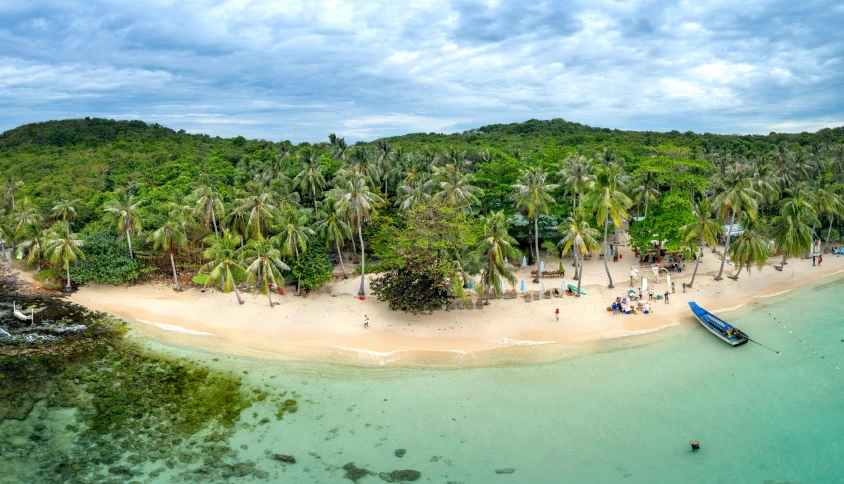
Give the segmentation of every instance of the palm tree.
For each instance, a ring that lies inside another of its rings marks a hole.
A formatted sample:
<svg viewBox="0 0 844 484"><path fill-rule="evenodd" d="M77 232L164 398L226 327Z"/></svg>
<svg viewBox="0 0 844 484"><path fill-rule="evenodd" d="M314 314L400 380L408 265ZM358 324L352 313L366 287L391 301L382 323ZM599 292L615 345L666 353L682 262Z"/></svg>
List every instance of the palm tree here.
<svg viewBox="0 0 844 484"><path fill-rule="evenodd" d="M319 237L329 244L334 243L338 254L344 279L348 279L343 261L341 249L341 244L347 239L352 238L352 231L348 224L344 222L338 213L338 203L333 199L329 197L322 202L322 209L317 214L317 221L314 228Z"/></svg>
<svg viewBox="0 0 844 484"><path fill-rule="evenodd" d="M836 216L841 216L844 212L844 202L840 196L834 192L828 187L818 187L815 193L816 206L818 215L826 215L829 219L829 226L826 240L828 245L830 239L832 227Z"/></svg>
<svg viewBox="0 0 844 484"><path fill-rule="evenodd" d="M200 273L207 272L209 277L205 285L219 283L223 293L234 291L240 305L244 304L237 289L237 281L246 279L246 271L240 264L238 260L238 248L241 242L240 236L225 229L221 235L209 235L204 240L209 246L203 253L203 258L211 260L200 269Z"/></svg>
<svg viewBox="0 0 844 484"><path fill-rule="evenodd" d="M247 237L256 238L260 238L267 235L272 222L276 217L277 209L273 202L273 195L269 192L263 191L257 195L251 196L245 199L246 210L248 211L248 218L246 222Z"/></svg>
<svg viewBox="0 0 844 484"><path fill-rule="evenodd" d="M591 165L585 157L581 155L577 156L571 154L564 162L564 167L558 174L561 178L562 183L568 190L572 197L572 203L573 211L578 207L577 201L582 198L583 193L588 190L595 178L593 174L593 169Z"/></svg>
<svg viewBox="0 0 844 484"><path fill-rule="evenodd" d="M376 162L378 169L382 176L384 184L384 195L387 196L388 184L387 176L383 176L392 170L392 162L394 158L394 150L391 144L386 139L380 139L375 142Z"/></svg>
<svg viewBox="0 0 844 484"><path fill-rule="evenodd" d="M297 211L289 211L286 217L280 228L280 235L282 246L282 254L294 257L298 260L301 252L306 252L310 237L314 235L314 231L308 227L310 216L306 210L301 210ZM300 294L301 279L297 278L297 295Z"/></svg>
<svg viewBox="0 0 844 484"><path fill-rule="evenodd" d="M533 218L535 231L535 250L537 271L533 283L539 283L539 240L538 221L541 214L547 214L550 206L554 201L550 193L559 185L546 183L547 175L541 167L535 166L522 172L519 182L513 187L514 191L513 195L516 202L516 209L525 211L529 218Z"/></svg>
<svg viewBox="0 0 844 484"><path fill-rule="evenodd" d="M602 248L605 269L609 280L608 288L612 289L614 286L607 262L608 236L608 225L611 218L616 227L621 226L623 218L628 218L627 208L633 203L623 191L624 187L623 170L617 165L610 165L609 167L601 170L597 178L595 189L587 195L586 201L592 205L597 214L597 221L599 225L604 225L604 238Z"/></svg>
<svg viewBox="0 0 844 484"><path fill-rule="evenodd" d="M380 172L378 166L372 161L372 154L368 148L362 145L356 145L351 151L346 166L347 171L355 172L365 177L367 184L373 186L379 181Z"/></svg>
<svg viewBox="0 0 844 484"><path fill-rule="evenodd" d="M13 243L22 237L27 227L34 225L40 225L42 221L42 216L34 206L29 198L25 197L18 205L14 213L16 222L17 222L14 231ZM13 250L17 247L13 244Z"/></svg>
<svg viewBox="0 0 844 484"><path fill-rule="evenodd" d="M281 252L274 247L276 242L274 238L269 239L259 238L250 241L245 250L242 251L241 256L247 266L246 271L248 275L247 283L255 283L260 287L262 294L267 295L270 307L274 307L271 295L270 286L283 284L283 277L280 271L289 271L290 269L281 259Z"/></svg>
<svg viewBox="0 0 844 484"><path fill-rule="evenodd" d="M13 175L9 175L8 178L4 179L0 188L3 193L4 200L10 203L7 209L7 213L9 213L15 209L15 192L21 189L24 185L23 181L19 180Z"/></svg>
<svg viewBox="0 0 844 484"><path fill-rule="evenodd" d="M751 218L745 221L743 232L737 237L735 242L730 246L730 256L738 269L734 276L728 276L732 279L737 280L742 268L746 268L748 273L754 265L760 270L764 267L766 261L770 257L772 242L767 235L767 228L762 219L755 219Z"/></svg>
<svg viewBox="0 0 844 484"><path fill-rule="evenodd" d="M63 199L55 203L51 210L51 213L54 219L59 220L68 221L75 220L77 214L76 211L76 205L80 202L77 200L69 200Z"/></svg>
<svg viewBox="0 0 844 484"><path fill-rule="evenodd" d="M6 227L4 217L0 217L0 256L4 262L8 261L6 250L6 239L8 239L10 231Z"/></svg>
<svg viewBox="0 0 844 484"><path fill-rule="evenodd" d="M650 202L658 203L658 198L660 193L659 188L659 184L656 179L655 173L648 171L644 171L640 173L633 191L637 200L644 202L644 217L647 218L649 206Z"/></svg>
<svg viewBox="0 0 844 484"><path fill-rule="evenodd" d="M423 204L430 200L431 196L428 191L429 189L429 185L420 179L417 179L401 185L398 190L400 195L398 202L400 209L404 211L408 211L418 205Z"/></svg>
<svg viewBox="0 0 844 484"><path fill-rule="evenodd" d="M811 248L812 240L812 231L809 224L815 222L816 218L811 203L801 196L796 196L786 201L781 207L780 214L774 217L771 230L773 238L778 248L783 253L783 260L780 267L786 265L788 255L798 257Z"/></svg>
<svg viewBox="0 0 844 484"><path fill-rule="evenodd" d="M139 208L142 202L135 202L133 195L127 191L122 191L104 204L104 209L107 218L112 224L117 223L118 232L125 234L127 240L130 259L134 260L132 248L131 235L140 233L142 226L140 217Z"/></svg>
<svg viewBox="0 0 844 484"><path fill-rule="evenodd" d="M197 215L203 214L206 231L208 231L212 222L215 234L219 234L217 223L217 213L223 213L222 197L214 188L209 185L202 185L195 189L188 198L193 201Z"/></svg>
<svg viewBox="0 0 844 484"><path fill-rule="evenodd" d="M356 172L352 172L340 179L332 197L338 200L338 210L343 211L348 211L354 214L359 237L361 256L361 278L359 295L365 295L365 249L362 234L362 226L364 219L372 214L374 210L374 204L382 201L378 195L371 191L364 176Z"/></svg>
<svg viewBox="0 0 844 484"><path fill-rule="evenodd" d="M335 134L331 133L329 136L330 151L332 158L345 162L348 154L349 148L346 143L344 138L337 138Z"/></svg>
<svg viewBox="0 0 844 484"><path fill-rule="evenodd" d="M518 259L519 252L516 248L518 242L508 234L508 222L502 210L483 218L484 233L476 250L479 257L483 258L485 266L481 273L481 286L486 289L486 299L485 304L489 305L489 289L494 290L496 294L500 296L502 283L505 280L515 285L516 278L507 266L506 262L508 258Z"/></svg>
<svg viewBox="0 0 844 484"><path fill-rule="evenodd" d="M77 262L80 258L84 260L85 256L80 248L84 242L79 236L71 231L68 222L56 222L51 229L49 236L45 244L45 252L51 264L59 265L66 270L67 285L65 289L66 293L72 291L69 270L70 264Z"/></svg>
<svg viewBox="0 0 844 484"><path fill-rule="evenodd" d="M40 223L26 225L21 235L22 241L20 245L27 251L26 263L30 266L36 265L36 273L40 272L43 263L46 258L45 246L46 240Z"/></svg>
<svg viewBox="0 0 844 484"><path fill-rule="evenodd" d="M590 227L588 219L582 211L578 210L561 223L558 230L562 233L563 237L559 243L563 245L562 252L563 256L571 251L575 259L576 267L576 272L575 276L578 281L577 292L576 296L580 297L580 292L582 277L582 266L584 257L590 253L594 253L599 250L600 246L595 239L599 234L598 230ZM579 265L576 264L579 259L580 261Z"/></svg>
<svg viewBox="0 0 844 484"><path fill-rule="evenodd" d="M298 155L300 162L301 171L296 176L293 181L293 185L298 186L303 192L310 192L313 199L314 207L314 211L317 211L318 192L320 194L325 185L325 180L321 172L322 166L320 160L321 156L317 151L310 148L304 148Z"/></svg>
<svg viewBox="0 0 844 484"><path fill-rule="evenodd" d="M722 220L726 220L728 213L730 217L725 244L725 250L719 272L715 279L716 281L721 280L726 259L729 252L730 239L737 215L744 213L751 219L755 218L758 202L761 198L761 194L752 188L741 166L737 165L726 171L723 191L715 199L715 205L718 209Z"/></svg>
<svg viewBox="0 0 844 484"><path fill-rule="evenodd" d="M182 220L172 218L168 218L161 227L155 230L149 237L148 241L153 244L153 248L167 254L170 258L174 281L174 285L176 292L181 290L177 275L174 257L174 252L179 249L187 246L187 237L184 231Z"/></svg>
<svg viewBox="0 0 844 484"><path fill-rule="evenodd" d="M474 204L480 203L477 197L483 193L481 189L473 185L475 179L472 174L463 174L455 164L451 164L443 167L434 167L434 174L429 182L432 186L435 192L432 198L433 201L438 202L442 201L451 207L460 208L467 208Z"/></svg>
<svg viewBox="0 0 844 484"><path fill-rule="evenodd" d="M705 198L692 208L692 215L695 221L680 228L680 232L685 234L684 238L685 242L689 243L695 240L700 248L691 280L686 287L692 287L697 273L700 262L703 256L703 248L705 243L712 245L716 245L718 236L723 233L723 226L720 222L714 215L714 209L709 199Z"/></svg>

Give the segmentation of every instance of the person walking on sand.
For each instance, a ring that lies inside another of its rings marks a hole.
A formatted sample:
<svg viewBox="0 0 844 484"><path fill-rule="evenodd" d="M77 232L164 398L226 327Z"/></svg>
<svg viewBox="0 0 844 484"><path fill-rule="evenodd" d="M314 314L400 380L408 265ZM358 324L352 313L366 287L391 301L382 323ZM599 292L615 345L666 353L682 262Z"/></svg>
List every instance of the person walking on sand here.
<svg viewBox="0 0 844 484"><path fill-rule="evenodd" d="M676 293L676 289L675 282L672 281L671 284L671 294Z"/></svg>
<svg viewBox="0 0 844 484"><path fill-rule="evenodd" d="M366 314L363 319L364 323L364 328L367 329L369 328L369 322L368 317Z"/></svg>
<svg viewBox="0 0 844 484"><path fill-rule="evenodd" d="M653 300L654 294L654 289L650 288L648 292L649 300Z"/></svg>
<svg viewBox="0 0 844 484"><path fill-rule="evenodd" d="M669 304L669 291L666 291L664 295L665 303L665 304Z"/></svg>
<svg viewBox="0 0 844 484"><path fill-rule="evenodd" d="M813 263L813 267L816 266L817 256L815 255L812 256Z"/></svg>
<svg viewBox="0 0 844 484"><path fill-rule="evenodd" d="M820 266L822 262L823 256L822 258L822 254L820 255L818 255L817 265Z"/></svg>
<svg viewBox="0 0 844 484"><path fill-rule="evenodd" d="M687 286L685 282L683 282L682 285L682 291L685 295L686 291L686 288Z"/></svg>
<svg viewBox="0 0 844 484"><path fill-rule="evenodd" d="M556 322L557 321L559 321L559 316L560 312L558 308L555 311Z"/></svg>

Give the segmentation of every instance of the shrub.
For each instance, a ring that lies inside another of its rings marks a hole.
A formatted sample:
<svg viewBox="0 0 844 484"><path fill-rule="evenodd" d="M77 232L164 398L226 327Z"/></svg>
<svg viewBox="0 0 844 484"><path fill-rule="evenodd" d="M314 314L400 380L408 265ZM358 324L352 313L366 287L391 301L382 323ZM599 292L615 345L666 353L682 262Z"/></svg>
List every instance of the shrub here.
<svg viewBox="0 0 844 484"><path fill-rule="evenodd" d="M70 271L72 281L81 284L92 280L101 284L118 284L137 279L139 275L139 265L137 261L132 261L128 254L127 248L121 244L121 239L114 235L104 232L92 232L85 235L82 250L85 255L85 260L79 260L77 264L71 266Z"/></svg>

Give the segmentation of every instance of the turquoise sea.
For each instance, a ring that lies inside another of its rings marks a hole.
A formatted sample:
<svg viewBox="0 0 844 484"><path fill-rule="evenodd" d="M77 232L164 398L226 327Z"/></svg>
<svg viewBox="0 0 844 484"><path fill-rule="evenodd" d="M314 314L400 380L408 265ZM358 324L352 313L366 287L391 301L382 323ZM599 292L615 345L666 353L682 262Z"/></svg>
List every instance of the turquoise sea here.
<svg viewBox="0 0 844 484"><path fill-rule="evenodd" d="M690 318L660 332L579 346L575 355L552 363L515 365L530 352L568 351L572 348L522 347L516 362L504 352L499 366L454 370L395 367L353 367L324 364L249 360L148 343L152 349L198 360L243 376L248 387L291 392L299 403L299 411L278 420L260 405L247 409L228 444L240 460L253 462L268 475L233 478L230 482L280 482L303 483L346 482L344 463L374 472L357 482L385 482L379 473L408 469L422 473L418 482L485 483L829 483L844 482L844 301L844 281L819 283L720 314L760 342L781 351L780 355L752 343L734 349L719 341ZM191 482L177 465L152 477L135 476L137 482ZM290 454L298 462L289 465L269 458L271 454ZM692 453L687 442L700 440L703 450ZM157 467L147 462L139 467L145 472ZM401 459L395 455L396 448L407 450Z"/></svg>

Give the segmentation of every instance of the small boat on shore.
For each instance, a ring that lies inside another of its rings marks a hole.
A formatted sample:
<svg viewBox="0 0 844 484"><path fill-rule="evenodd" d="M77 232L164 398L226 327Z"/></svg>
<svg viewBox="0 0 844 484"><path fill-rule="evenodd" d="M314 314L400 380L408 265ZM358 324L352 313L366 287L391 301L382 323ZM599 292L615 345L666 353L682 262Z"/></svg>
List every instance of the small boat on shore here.
<svg viewBox="0 0 844 484"><path fill-rule="evenodd" d="M737 346L746 343L749 339L748 335L719 318L713 314L697 305L695 302L689 302L690 308L700 323L712 333L727 343L733 346Z"/></svg>

